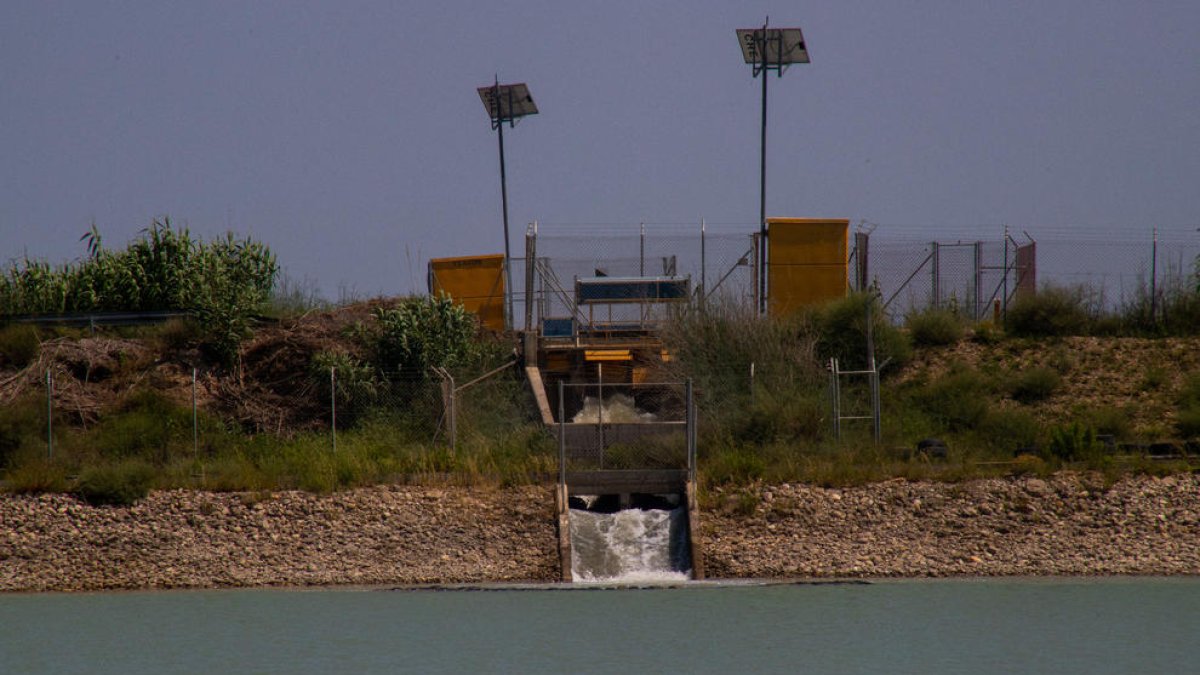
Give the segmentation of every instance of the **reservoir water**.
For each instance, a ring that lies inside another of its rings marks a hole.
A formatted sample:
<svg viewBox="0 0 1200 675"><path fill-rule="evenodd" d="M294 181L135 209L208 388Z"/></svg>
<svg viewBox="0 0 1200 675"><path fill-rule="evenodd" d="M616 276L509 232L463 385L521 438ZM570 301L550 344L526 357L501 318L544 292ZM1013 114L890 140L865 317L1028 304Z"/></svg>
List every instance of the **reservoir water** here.
<svg viewBox="0 0 1200 675"><path fill-rule="evenodd" d="M909 581L838 585L685 584L683 588L547 590L265 590L79 594L0 595L0 671L7 673L424 673L453 672L574 673L652 672L711 673L1179 673L1200 672L1200 579L1119 579Z"/></svg>

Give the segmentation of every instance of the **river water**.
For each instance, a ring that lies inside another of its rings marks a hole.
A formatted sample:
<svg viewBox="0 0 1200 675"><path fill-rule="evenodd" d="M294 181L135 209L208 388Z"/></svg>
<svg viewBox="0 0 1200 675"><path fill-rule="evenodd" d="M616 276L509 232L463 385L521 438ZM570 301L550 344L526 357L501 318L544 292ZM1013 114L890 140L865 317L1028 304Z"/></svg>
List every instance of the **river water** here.
<svg viewBox="0 0 1200 675"><path fill-rule="evenodd" d="M422 673L453 672L574 673L654 672L721 673L1177 673L1200 672L1200 579L910 581L836 585L685 584L683 588L548 590L544 589L434 590L256 590L0 596L0 673Z"/></svg>

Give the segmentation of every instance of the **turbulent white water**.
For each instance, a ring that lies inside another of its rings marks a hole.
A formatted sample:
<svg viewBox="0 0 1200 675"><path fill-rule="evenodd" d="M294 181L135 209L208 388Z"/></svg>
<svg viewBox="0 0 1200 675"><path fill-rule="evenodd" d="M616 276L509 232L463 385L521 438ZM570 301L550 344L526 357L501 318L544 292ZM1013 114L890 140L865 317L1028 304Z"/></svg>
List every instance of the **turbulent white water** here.
<svg viewBox="0 0 1200 675"><path fill-rule="evenodd" d="M656 421L657 417L652 413L638 409L632 397L619 393L615 393L605 399L601 405L596 397L586 396L582 408L571 420L575 423L596 423L600 421L607 423L643 423Z"/></svg>
<svg viewBox="0 0 1200 675"><path fill-rule="evenodd" d="M570 531L572 554L572 577L577 582L635 582L688 580L690 569L687 540L686 513L682 507L671 510L628 509L612 513L598 513L574 509L570 513Z"/></svg>

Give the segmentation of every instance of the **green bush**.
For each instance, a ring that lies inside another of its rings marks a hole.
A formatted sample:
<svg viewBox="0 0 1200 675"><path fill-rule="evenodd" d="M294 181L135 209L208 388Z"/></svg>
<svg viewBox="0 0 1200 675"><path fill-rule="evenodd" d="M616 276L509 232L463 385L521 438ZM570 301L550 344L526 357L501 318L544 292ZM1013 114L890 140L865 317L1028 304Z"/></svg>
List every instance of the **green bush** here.
<svg viewBox="0 0 1200 675"><path fill-rule="evenodd" d="M1014 400L1028 404L1046 400L1060 388L1063 379L1056 370L1043 366L1038 366L1027 370L1017 375L1011 384L1010 395Z"/></svg>
<svg viewBox="0 0 1200 675"><path fill-rule="evenodd" d="M1190 439L1200 437L1200 406L1193 406L1184 408L1178 411L1176 417L1176 428L1181 437Z"/></svg>
<svg viewBox="0 0 1200 675"><path fill-rule="evenodd" d="M46 403L44 397L36 395L28 395L0 406L0 468L10 465L14 456L21 447L39 445L44 448L46 444Z"/></svg>
<svg viewBox="0 0 1200 675"><path fill-rule="evenodd" d="M748 447L724 446L717 449L701 461L700 472L707 485L741 484L745 485L761 478L768 467L766 462L756 450Z"/></svg>
<svg viewBox="0 0 1200 675"><path fill-rule="evenodd" d="M1094 460L1103 452L1103 446L1097 441L1095 430L1076 421L1066 426L1058 427L1051 430L1048 448L1050 455L1064 461Z"/></svg>
<svg viewBox="0 0 1200 675"><path fill-rule="evenodd" d="M37 331L32 325L14 324L0 328L0 367L6 367L18 369L24 368L36 359L40 350L40 341Z"/></svg>
<svg viewBox="0 0 1200 675"><path fill-rule="evenodd" d="M95 505L116 505L121 506L132 505L149 494L156 472L150 464L135 460L129 460L118 463L97 465L84 469L77 480L76 491L87 503Z"/></svg>
<svg viewBox="0 0 1200 675"><path fill-rule="evenodd" d="M8 471L6 478L9 491L19 494L30 494L64 492L68 489L67 470L63 463L39 457L19 463Z"/></svg>
<svg viewBox="0 0 1200 675"><path fill-rule="evenodd" d="M978 371L957 365L939 379L917 389L912 395L918 407L945 429L952 431L968 430L978 427L988 413L990 404L988 398L995 385Z"/></svg>
<svg viewBox="0 0 1200 675"><path fill-rule="evenodd" d="M87 449L105 458L136 458L150 462L166 463L173 456L190 455L192 448L192 421L190 409L177 404L154 390L144 389L131 392L119 404L113 414L105 415L97 425L83 434L77 443L87 445Z"/></svg>
<svg viewBox="0 0 1200 675"><path fill-rule="evenodd" d="M1021 448L1035 447L1040 443L1041 427L1034 416L1025 410L990 410L979 424L978 434L985 445L998 450L1011 451Z"/></svg>
<svg viewBox="0 0 1200 675"><path fill-rule="evenodd" d="M316 386L316 392L322 405L327 405L331 398L336 399L339 422L339 426L353 424L377 399L380 387L373 368L349 354L342 352L321 351L315 354L310 364L310 377ZM331 372L336 375L331 383Z"/></svg>
<svg viewBox="0 0 1200 675"><path fill-rule="evenodd" d="M374 313L378 328L374 341L377 366L386 373L402 373L422 378L427 377L432 367L459 367L478 357L481 352L481 344L476 338L478 327L476 318L461 305L455 303L446 295L435 297L410 298L395 308L377 308Z"/></svg>
<svg viewBox="0 0 1200 675"><path fill-rule="evenodd" d="M952 345L957 343L962 337L964 331L962 318L949 309L929 308L925 310L909 314L906 318L906 323L912 343L917 347L931 347Z"/></svg>
<svg viewBox="0 0 1200 675"><path fill-rule="evenodd" d="M192 239L187 229L177 230L166 220L156 221L123 251L110 251L102 246L100 235L94 227L85 236L89 255L83 261L52 267L47 262L27 259L12 263L0 277L0 314L36 314L101 311L187 310L196 314L210 352L224 364L234 364L241 340L246 336L252 316L262 307L273 287L279 266L269 248L250 239L237 239L231 234L208 243Z"/></svg>
<svg viewBox="0 0 1200 675"><path fill-rule="evenodd" d="M1101 406L1092 408L1086 408L1078 412L1077 416L1082 424L1094 429L1096 433L1110 435L1119 440L1133 437L1133 424L1128 410L1119 407L1109 406Z"/></svg>
<svg viewBox="0 0 1200 675"><path fill-rule="evenodd" d="M1092 308L1093 300L1083 287L1066 287L1049 286L1041 288L1036 294L1019 298L1008 310L1004 323L1006 333L1020 337L1046 337L1084 335L1088 333L1089 325L1095 313Z"/></svg>
<svg viewBox="0 0 1200 675"><path fill-rule="evenodd" d="M892 368L904 364L911 356L911 348L907 336L890 323L879 304L877 296L872 293L855 293L845 298L831 302L807 313L806 318L811 324L817 337L818 354L823 361L832 357L838 358L840 367L845 370L866 368L867 336L867 317L869 309L877 365L889 360Z"/></svg>

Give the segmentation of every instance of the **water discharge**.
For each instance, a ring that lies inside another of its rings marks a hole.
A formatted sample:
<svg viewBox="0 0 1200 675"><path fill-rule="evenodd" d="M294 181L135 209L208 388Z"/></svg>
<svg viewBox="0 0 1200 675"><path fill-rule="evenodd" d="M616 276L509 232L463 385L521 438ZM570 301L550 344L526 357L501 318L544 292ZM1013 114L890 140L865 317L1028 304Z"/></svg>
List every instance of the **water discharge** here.
<svg viewBox="0 0 1200 675"><path fill-rule="evenodd" d="M667 582L688 580L691 566L687 536L687 518L685 508L676 508L671 510L651 509L626 509L611 513L601 513L573 508L570 513L571 566L573 581L587 583Z"/></svg>
<svg viewBox="0 0 1200 675"><path fill-rule="evenodd" d="M620 423L644 423L657 421L657 416L650 412L644 411L636 407L634 399L624 394L616 393L605 398L602 403L597 397L585 396L582 408L571 420L575 423L590 423L594 424L602 421L609 424Z"/></svg>

